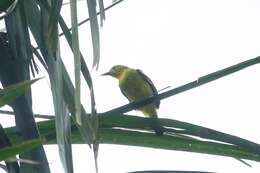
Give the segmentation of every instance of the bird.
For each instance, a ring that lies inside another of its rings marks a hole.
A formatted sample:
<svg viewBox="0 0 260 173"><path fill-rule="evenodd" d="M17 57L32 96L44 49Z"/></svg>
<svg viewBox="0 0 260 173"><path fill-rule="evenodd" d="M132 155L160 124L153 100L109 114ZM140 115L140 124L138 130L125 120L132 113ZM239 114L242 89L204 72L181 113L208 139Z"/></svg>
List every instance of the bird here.
<svg viewBox="0 0 260 173"><path fill-rule="evenodd" d="M102 76L108 75L118 79L119 83L119 87L123 95L131 102L137 101L154 95L158 95L158 92L156 88L151 79L140 70L139 69L135 69L122 65L115 65L107 72L101 75L104 75ZM160 100L159 100L154 101L154 102L138 108L144 115L146 117L153 119L150 124L151 126L155 131L157 135L162 135L164 131L164 128L160 125L158 123L157 119L158 117L156 108L157 109L158 109L160 105Z"/></svg>

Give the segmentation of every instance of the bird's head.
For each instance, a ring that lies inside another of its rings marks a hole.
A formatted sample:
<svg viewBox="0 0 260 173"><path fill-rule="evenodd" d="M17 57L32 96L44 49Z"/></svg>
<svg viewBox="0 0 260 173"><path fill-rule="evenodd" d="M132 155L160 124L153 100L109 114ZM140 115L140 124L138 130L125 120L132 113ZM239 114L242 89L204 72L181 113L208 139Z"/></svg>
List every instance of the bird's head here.
<svg viewBox="0 0 260 173"><path fill-rule="evenodd" d="M116 65L114 66L109 70L110 71L101 75L109 75L116 78L120 78L119 77L124 71L125 70L129 68L126 66L120 65Z"/></svg>

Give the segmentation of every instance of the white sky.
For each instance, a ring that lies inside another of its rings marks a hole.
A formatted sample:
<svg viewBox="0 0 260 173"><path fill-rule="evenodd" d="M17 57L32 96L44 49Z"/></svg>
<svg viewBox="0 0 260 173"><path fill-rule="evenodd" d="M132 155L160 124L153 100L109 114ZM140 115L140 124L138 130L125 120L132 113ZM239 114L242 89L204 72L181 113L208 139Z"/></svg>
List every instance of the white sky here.
<svg viewBox="0 0 260 173"><path fill-rule="evenodd" d="M168 86L176 87L194 80L199 77L260 55L260 26L259 22L260 16L260 0L231 0L227 1L189 0L127 0L106 13L107 18L101 31L101 58L99 72L93 72L98 112L102 112L122 105L128 102L119 91L116 80L108 77L102 77L98 75L106 71L116 64L123 64L135 68L140 68L152 79L158 89ZM259 109L260 87L260 66L256 65L227 77L162 101L159 113L160 117L180 120L204 126L235 135L260 143ZM226 173L232 172L245 173L258 173L260 169L260 163L248 161L253 167L249 168L232 158L182 152L113 145L100 145L99 160L100 173L120 173L129 171L148 170L196 170ZM73 147L76 173L94 172L92 153L85 144ZM51 96L47 93L49 89L47 78L34 85L37 97L42 93L41 100L35 99L34 107L36 113L51 114L53 110L51 103ZM86 61L90 67L92 63L91 46L88 23L80 28L80 42ZM63 172L60 164L56 146L46 146L49 161L53 172ZM61 52L69 68L73 62L71 54L65 44L61 41ZM79 1L79 19L87 18L86 1ZM89 102L86 98L87 91L82 91L82 101L88 110ZM69 6L64 8L63 15L69 17ZM133 111L132 114L142 115ZM69 72L73 75L73 68ZM110 5L111 0L107 1Z"/></svg>

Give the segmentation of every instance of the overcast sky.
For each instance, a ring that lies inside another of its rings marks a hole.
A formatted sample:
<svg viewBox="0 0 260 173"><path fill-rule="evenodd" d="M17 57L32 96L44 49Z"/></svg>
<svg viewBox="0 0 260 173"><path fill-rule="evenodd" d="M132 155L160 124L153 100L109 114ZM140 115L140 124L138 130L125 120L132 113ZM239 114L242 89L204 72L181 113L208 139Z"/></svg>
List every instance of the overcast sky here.
<svg viewBox="0 0 260 173"><path fill-rule="evenodd" d="M167 86L176 87L195 80L199 77L260 55L260 0L231 0L227 1L221 0L216 1L200 0L127 0L106 13L106 20L101 31L101 60L98 72L92 71L93 75L98 113L129 103L121 94L116 80L108 77L101 77L100 74L109 70L113 65L122 64L135 68L142 69L153 81L159 90ZM260 65L256 65L237 73L200 87L162 101L158 113L160 117L180 120L211 128L260 143L259 127L260 113L259 105L260 93ZM260 169L260 163L247 161L254 167L250 168L232 158L182 152L113 145L101 145L99 155L100 173L120 173L130 171L153 169L178 170L192 170L211 171L223 173L235 172L240 173L258 173ZM36 113L52 114L51 96L47 93L50 88L46 78L33 86L39 99L39 89L42 94L42 100L35 99L34 108ZM94 171L94 164L89 162L93 157L87 146L73 146L75 165L75 172L82 173L88 170ZM80 28L80 40L81 48L87 63L91 68L92 60L91 42L88 23ZM62 172L61 166L58 161L57 150L56 146L46 147L51 167L56 172ZM73 74L71 53L61 38L61 52L65 62L71 74ZM86 1L79 1L79 19L87 18ZM87 91L82 92L82 101L89 111L89 101L86 97ZM63 9L63 15L69 19L69 5ZM132 115L142 115L133 110ZM112 1L106 1L107 6Z"/></svg>

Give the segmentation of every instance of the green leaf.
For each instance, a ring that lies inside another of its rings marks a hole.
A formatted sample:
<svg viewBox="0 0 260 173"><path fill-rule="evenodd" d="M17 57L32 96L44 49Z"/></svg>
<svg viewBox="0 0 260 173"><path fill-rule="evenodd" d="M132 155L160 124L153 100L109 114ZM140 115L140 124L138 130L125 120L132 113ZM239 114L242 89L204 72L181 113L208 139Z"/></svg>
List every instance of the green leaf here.
<svg viewBox="0 0 260 173"><path fill-rule="evenodd" d="M70 99L75 97L75 90L67 72L64 66L64 65L62 66L63 70L63 78L64 86L63 91L64 99L71 113L73 121L75 122L75 104L74 100ZM84 107L81 105L82 122L82 126L77 125L82 136L86 143L87 143L90 147L93 142L93 131L92 126L90 120L90 116L86 114Z"/></svg>
<svg viewBox="0 0 260 173"><path fill-rule="evenodd" d="M87 66L85 61L84 58L80 52L81 62L81 69L83 76L89 87L90 89L92 86L92 80L90 74L90 73ZM72 45L72 36L68 27L62 17L60 15L59 20L59 24L69 45L71 49L72 50L73 50Z"/></svg>
<svg viewBox="0 0 260 173"><path fill-rule="evenodd" d="M5 12L9 11L8 10L8 9L13 8L15 8L11 6L15 6L15 3L18 3L14 1L16 0L0 0L0 13Z"/></svg>
<svg viewBox="0 0 260 173"><path fill-rule="evenodd" d="M24 142L21 144L15 145L11 147L7 147L2 149L0 149L0 161L5 160L18 154L24 153L31 150L32 149L45 142L45 139L41 138L42 139L37 139L29 140L25 142Z"/></svg>
<svg viewBox="0 0 260 173"><path fill-rule="evenodd" d="M64 91L64 85L66 85L63 80L64 70L65 68L62 62L61 58L59 54L59 48L57 42L53 42L52 48L48 50L49 47L46 46L46 41L42 36L42 32L47 33L54 33L56 37L58 35L56 31L57 27L57 20L61 17L58 11L54 12L53 10L56 9L56 10L60 8L58 2L53 1L53 6L49 8L49 4L44 1L38 1L40 7L42 11L40 13L36 10L32 11L38 16L41 17L42 22L38 23L37 19L33 18L29 18L30 27L32 28L32 32L36 39L37 44L38 44L44 59L48 67L48 72L50 77L52 93L53 93L53 100L55 111L55 123L57 139L57 143L59 148L60 157L65 170L65 171L69 172L73 171L72 157L70 133L70 124L71 119L69 118L69 114L67 109L67 105L64 101L63 93ZM36 4L31 3L32 8ZM55 16L49 16L53 13L55 13Z"/></svg>
<svg viewBox="0 0 260 173"><path fill-rule="evenodd" d="M72 0L70 4L71 12L72 30L72 43L74 59L75 78L75 98L74 96L75 102L75 110L76 122L80 125L82 125L81 109L81 105L80 98L81 97L80 92L80 86L81 82L80 81L80 76L81 62L79 46L78 33L78 28L77 9L77 0Z"/></svg>
<svg viewBox="0 0 260 173"><path fill-rule="evenodd" d="M180 136L174 136L163 135L159 137L152 133L148 133L123 129L100 129L100 143L111 144L116 144L136 146L155 148L160 149L164 149L182 151L194 152L208 154L224 156L228 156L230 157L243 159L252 160L260 162L260 155L252 153L242 149L239 147L232 145L214 142L206 141L199 140L191 138L184 138Z"/></svg>
<svg viewBox="0 0 260 173"><path fill-rule="evenodd" d="M62 5L62 0L51 0L51 6L48 25L48 29L46 37L47 39L48 47L54 54L57 50L59 36L58 38L58 26L57 28L58 23L58 19Z"/></svg>
<svg viewBox="0 0 260 173"><path fill-rule="evenodd" d="M81 70L84 78L88 85L90 91L91 103L91 117L87 116L87 115L83 107L81 105L81 111L82 116L81 117L83 122L81 126L79 124L78 127L79 129L83 138L89 145L90 147L93 142L93 147L95 160L96 168L97 168L98 143L98 120L96 112L96 106L95 102L94 91L92 83L92 79L84 59L81 53L79 51L79 53L81 60ZM73 117L75 116L75 102L73 103L71 102L71 98L75 98L75 92L73 92L74 89L68 76L66 72L64 76L65 89L64 91L65 99L69 107ZM68 28L61 16L59 19L59 23L63 31L68 43L70 46L73 51L72 38L71 33L70 33ZM65 68L64 67L64 71L66 71ZM79 96L76 97L79 98Z"/></svg>
<svg viewBox="0 0 260 173"><path fill-rule="evenodd" d="M99 4L99 11L100 17L101 27L103 24L104 19L105 21L105 11L104 4L103 0L98 0Z"/></svg>
<svg viewBox="0 0 260 173"><path fill-rule="evenodd" d="M118 144L134 146L148 147L153 148L173 150L194 152L201 153L216 155L226 156L231 157L237 159L245 159L260 162L260 154L248 150L244 147L242 147L232 144L231 140L229 144L222 142L218 140L207 139L204 136L204 139L189 137L185 137L185 132L183 135L171 133L166 133L165 135L159 136L155 135L149 128L149 119L135 116L117 115L109 116L99 116L100 127L99 132L99 143L112 144ZM46 138L48 144L55 144L56 140L54 120L47 120L49 121L39 122L38 124L39 130L42 136ZM80 133L74 124L72 124L72 142L75 144L80 144L85 143ZM12 142L16 142L17 135L15 130L15 126L10 128L6 128L5 130L9 137ZM206 128L202 127L197 128L202 130L201 133L205 133ZM213 132L220 137L223 133L216 131ZM184 125L195 126L195 125L183 122ZM231 135L225 134L233 138L242 139ZM246 142L253 145L256 143L249 141ZM170 121L169 128L172 126ZM164 119L160 119L161 123ZM246 141L247 140L243 139L242 140ZM193 136L195 137L195 133Z"/></svg>
<svg viewBox="0 0 260 173"><path fill-rule="evenodd" d="M183 85L178 87L151 97L141 99L141 100L124 105L106 112L103 114L112 114L125 113L151 103L155 101L156 100L160 100L165 99L170 97L200 86L216 80L226 76L244 69L253 65L259 64L260 62L260 56L257 57L252 59L248 60L234 65L220 70L201 77L200 77L196 80Z"/></svg>
<svg viewBox="0 0 260 173"><path fill-rule="evenodd" d="M260 155L260 145L256 143L231 135L211 129L196 125L176 120L170 119L158 119L158 120L162 126L167 127L165 134L168 135L174 134L175 135L179 135L193 137L198 137L203 138L210 141L214 140L215 141L223 143L228 143L232 145L238 146L244 150L255 154ZM113 115L107 115L99 116L100 128L121 128L132 129L139 130L137 129L146 130L151 130L150 123L150 119L141 117L118 114Z"/></svg>
<svg viewBox="0 0 260 173"><path fill-rule="evenodd" d="M85 80L87 83L90 91L91 103L91 110L93 118L91 122L90 121L89 116L87 116L85 111L83 107L81 105L82 115L82 121L84 121L80 127L79 125L80 130L86 141L89 145L91 144L95 135L97 132L98 122L96 116L96 109L93 85L91 76L85 61L81 53L80 52L81 64L81 71ZM74 88L68 75L65 68L64 69L64 85L66 86L64 91L65 99L69 107L73 117L74 115L75 117L75 108L74 103L71 102L71 98L74 98ZM59 23L64 33L66 39L72 50L72 37L70 31L69 33L69 29L61 16L59 19ZM95 134L92 134L92 132L95 133Z"/></svg>
<svg viewBox="0 0 260 173"><path fill-rule="evenodd" d="M57 142L59 149L60 157L65 170L65 171L69 172L73 171L72 157L70 133L70 124L71 119L69 118L68 111L65 104L63 94L64 87L63 76L63 66L59 53L58 40L51 43L53 45L49 45L48 38L47 40L43 37L42 33L48 33L50 38L53 33L55 36L58 36L57 29L57 21L60 16L59 12L54 11L60 8L60 1L58 2L53 1L52 7L50 7L46 1L37 1L42 11L36 10L35 6L37 7L35 3L30 3L29 10L41 19L41 23L37 18L28 15L29 20L29 24L36 41L39 46L42 55L48 67L47 70L50 77L52 93L53 93L53 100L55 111L55 123L57 138ZM56 16L51 16L52 13ZM55 132L52 133L55 134Z"/></svg>
<svg viewBox="0 0 260 173"><path fill-rule="evenodd" d="M97 17L96 4L96 0L87 0L88 10L90 21L91 35L92 39L93 53L94 57L93 62L93 67L94 67L98 68L100 57L100 46L99 29Z"/></svg>
<svg viewBox="0 0 260 173"><path fill-rule="evenodd" d="M0 123L0 148L9 147L12 145L6 133ZM12 162L7 162L9 161L5 160L5 164L9 171L13 173L17 173L21 172L19 170L19 166L17 161L13 160Z"/></svg>
<svg viewBox="0 0 260 173"><path fill-rule="evenodd" d="M70 119L68 110L67 106L64 101L63 92L64 87L63 78L63 66L62 61L60 57L56 59L53 77L54 81L53 85L55 97L54 96L55 114L55 121L57 138L57 142L59 150L60 157L64 168L65 172L70 173L74 172L73 171L72 149L71 146L71 119Z"/></svg>
<svg viewBox="0 0 260 173"><path fill-rule="evenodd" d="M23 82L17 83L19 84L10 85L7 87L3 89L0 89L0 107L9 103L15 99L17 97L25 93L25 92L29 87L32 84L40 79L41 78L37 78L39 79L29 80Z"/></svg>

